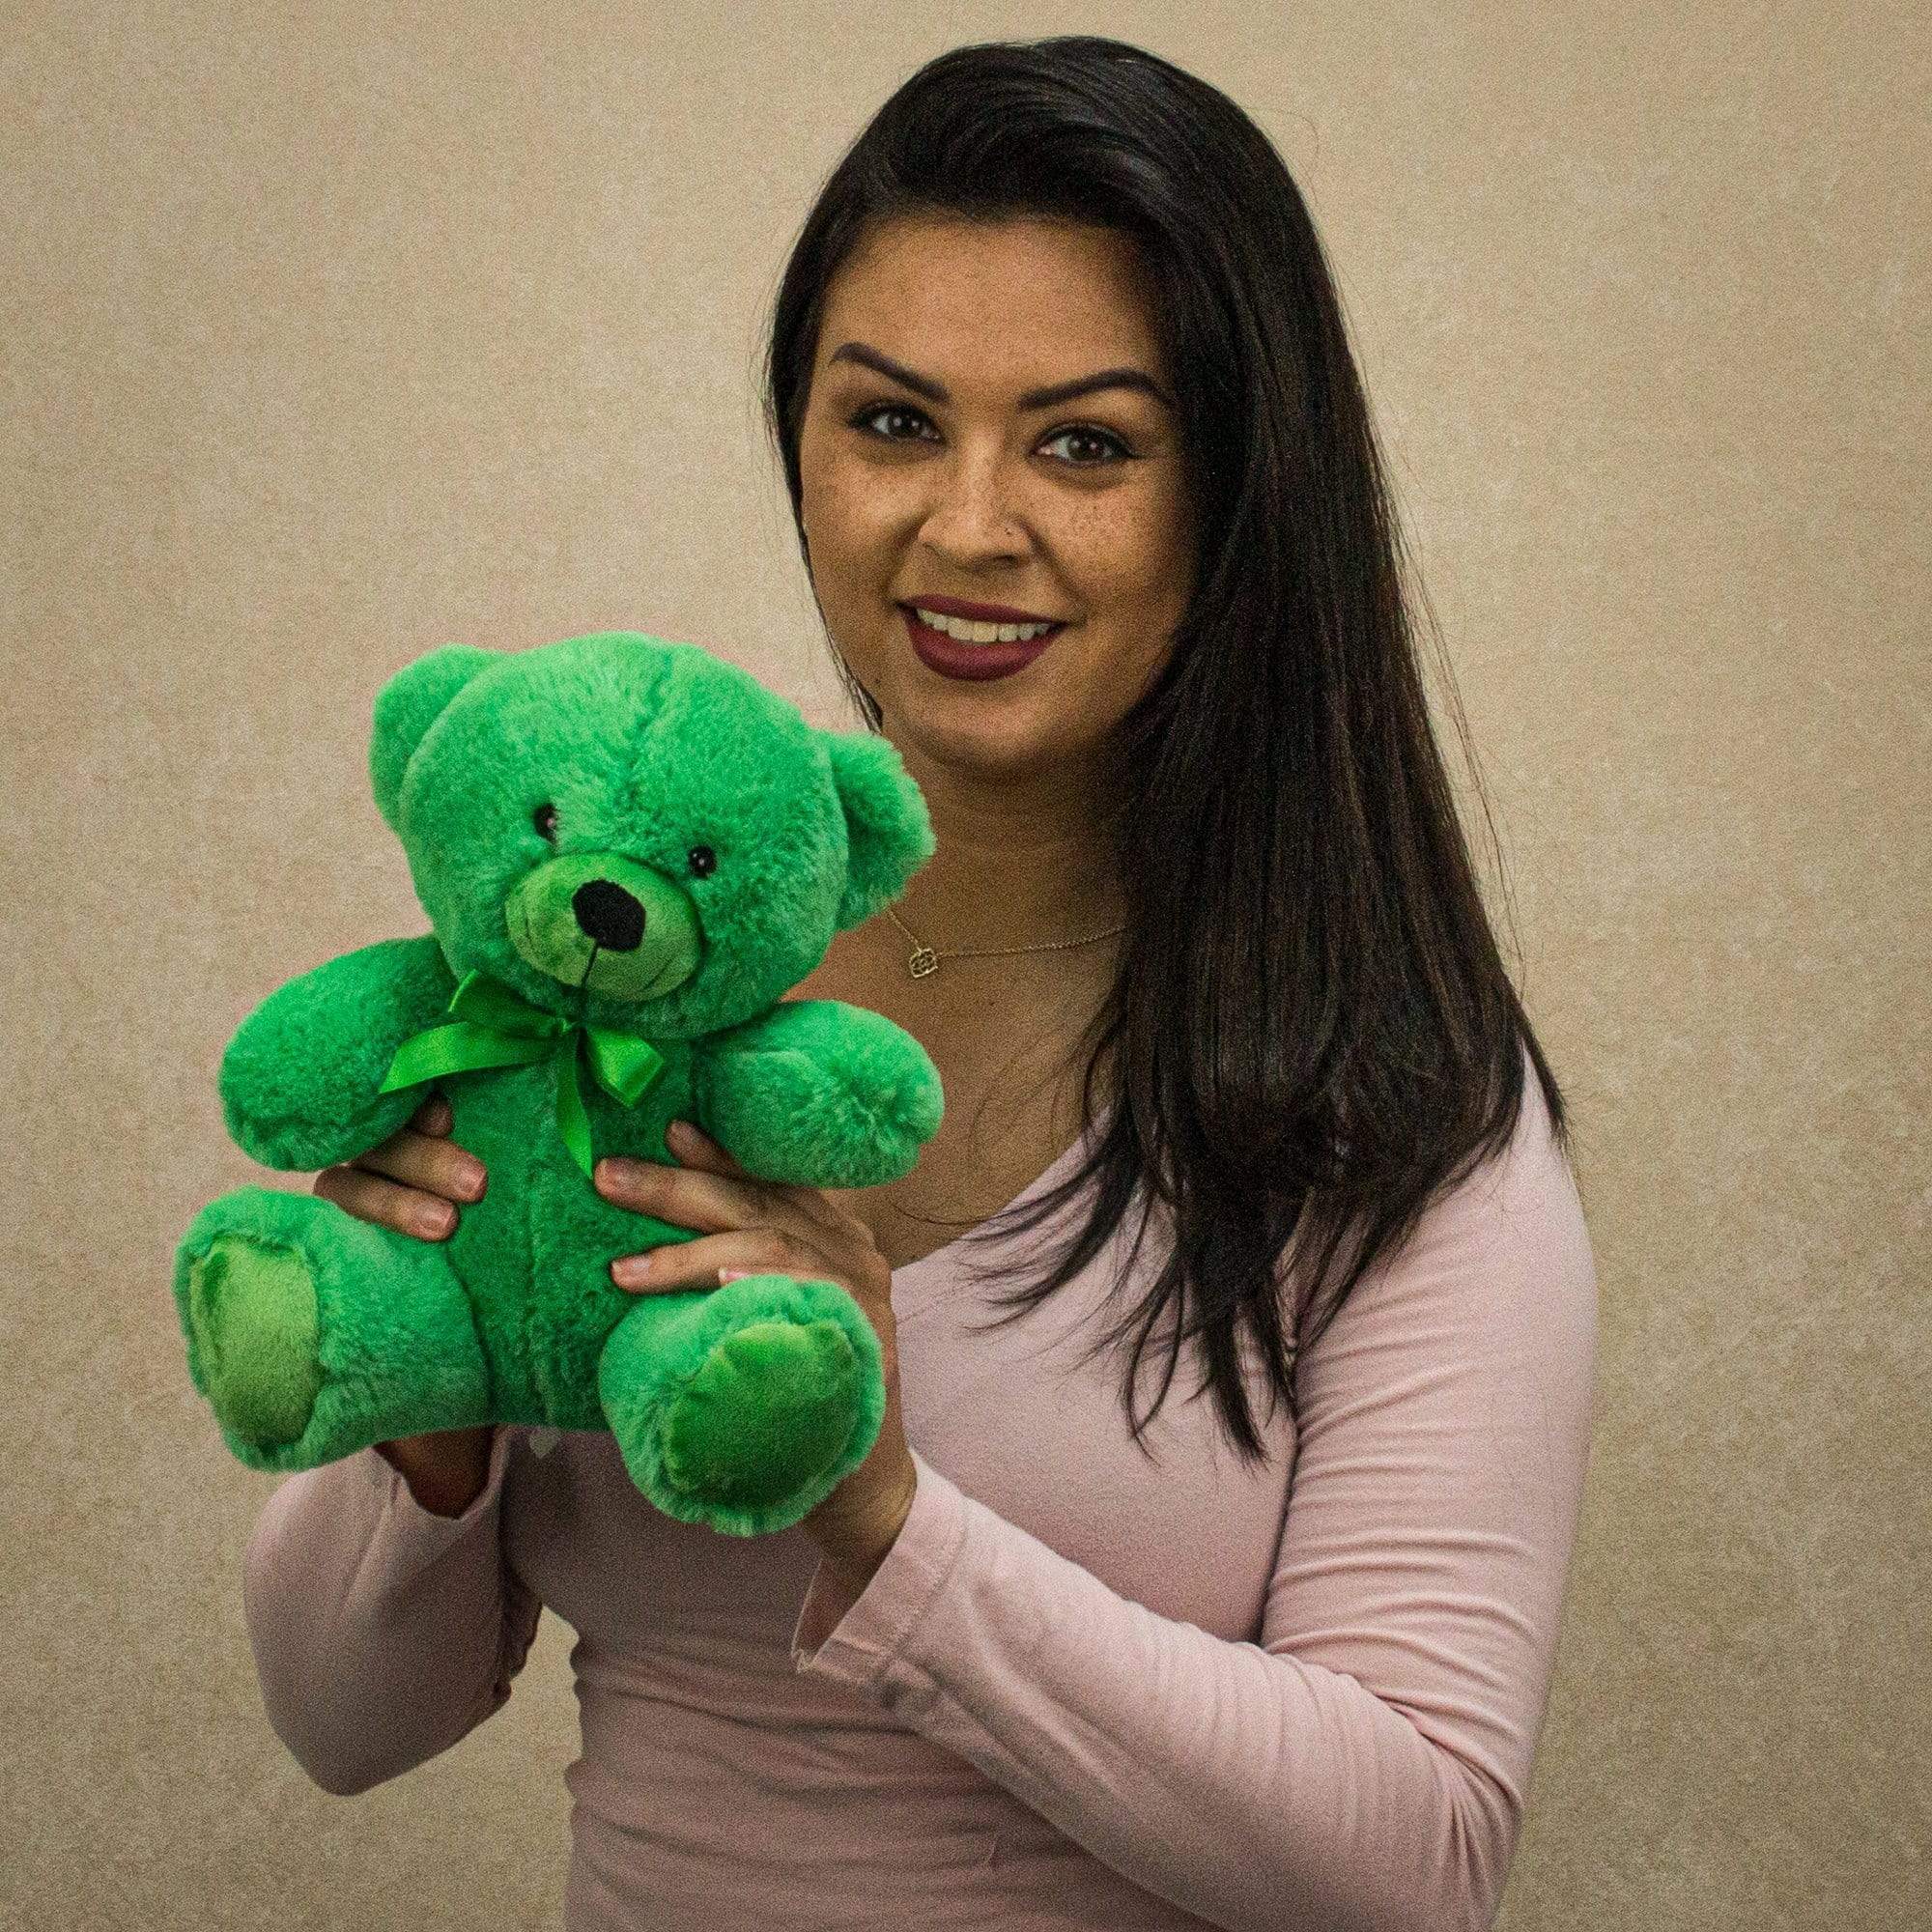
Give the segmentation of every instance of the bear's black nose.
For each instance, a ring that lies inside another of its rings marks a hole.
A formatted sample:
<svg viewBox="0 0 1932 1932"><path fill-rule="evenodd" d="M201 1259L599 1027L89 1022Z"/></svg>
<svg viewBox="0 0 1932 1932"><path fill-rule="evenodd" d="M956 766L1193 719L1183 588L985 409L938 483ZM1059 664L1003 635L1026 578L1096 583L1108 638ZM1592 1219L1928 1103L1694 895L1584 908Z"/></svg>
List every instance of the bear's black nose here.
<svg viewBox="0 0 1932 1932"><path fill-rule="evenodd" d="M608 880L594 879L580 887L572 896L572 908L582 928L605 950L631 951L640 944L645 926L645 913L639 901L623 888Z"/></svg>

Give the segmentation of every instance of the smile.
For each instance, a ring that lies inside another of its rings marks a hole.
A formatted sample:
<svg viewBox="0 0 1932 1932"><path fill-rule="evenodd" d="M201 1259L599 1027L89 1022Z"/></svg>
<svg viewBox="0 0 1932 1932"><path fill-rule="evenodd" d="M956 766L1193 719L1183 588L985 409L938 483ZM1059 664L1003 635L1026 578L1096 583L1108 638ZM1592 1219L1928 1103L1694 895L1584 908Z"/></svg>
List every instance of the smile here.
<svg viewBox="0 0 1932 1932"><path fill-rule="evenodd" d="M941 676L962 681L984 681L1013 675L1034 662L1065 625L1061 623L998 625L948 618L900 605L912 647L922 663Z"/></svg>
<svg viewBox="0 0 1932 1932"><path fill-rule="evenodd" d="M932 629L962 642L986 643L997 641L1026 641L1058 627L1046 619L1036 622L995 622L951 616L920 607L911 607L922 623Z"/></svg>

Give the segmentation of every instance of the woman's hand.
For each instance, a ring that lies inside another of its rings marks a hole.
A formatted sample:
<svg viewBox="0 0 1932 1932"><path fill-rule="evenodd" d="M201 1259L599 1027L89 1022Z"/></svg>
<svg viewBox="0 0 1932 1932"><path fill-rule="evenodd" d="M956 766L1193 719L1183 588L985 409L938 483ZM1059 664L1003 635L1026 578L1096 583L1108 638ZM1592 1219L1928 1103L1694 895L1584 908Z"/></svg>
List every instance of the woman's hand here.
<svg viewBox="0 0 1932 1932"><path fill-rule="evenodd" d="M682 1166L617 1159L598 1160L593 1178L599 1192L612 1203L698 1233L697 1238L613 1262L611 1274L618 1286L639 1293L710 1291L740 1274L773 1272L835 1283L849 1292L876 1331L882 1348L887 1403L878 1437L867 1459L799 1522L850 1587L862 1591L900 1532L913 1499L917 1474L902 1429L895 1320L891 1303L891 1270L865 1223L821 1189L754 1179L724 1149L689 1122L673 1122L666 1140Z"/></svg>
<svg viewBox="0 0 1932 1932"><path fill-rule="evenodd" d="M433 1094L416 1111L407 1126L349 1163L322 1170L313 1183L313 1194L335 1203L354 1216L427 1241L446 1239L458 1225L458 1203L480 1200L488 1179L482 1164L448 1140L452 1112L444 1096ZM418 1505L436 1514L458 1517L471 1504L486 1480L493 1430L485 1427L430 1433L373 1445L404 1478Z"/></svg>
<svg viewBox="0 0 1932 1932"><path fill-rule="evenodd" d="M347 1164L327 1168L316 1177L312 1193L335 1203L353 1215L420 1239L446 1239L458 1224L458 1203L481 1199L488 1179L482 1163L447 1140L453 1121L449 1102L435 1093L416 1109L408 1125Z"/></svg>

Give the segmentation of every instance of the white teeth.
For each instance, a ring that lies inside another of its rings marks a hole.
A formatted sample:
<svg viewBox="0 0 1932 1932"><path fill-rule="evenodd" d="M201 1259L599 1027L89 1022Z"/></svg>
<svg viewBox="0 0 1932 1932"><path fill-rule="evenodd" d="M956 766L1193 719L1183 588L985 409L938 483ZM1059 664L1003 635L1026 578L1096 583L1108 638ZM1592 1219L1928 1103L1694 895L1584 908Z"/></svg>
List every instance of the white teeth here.
<svg viewBox="0 0 1932 1932"><path fill-rule="evenodd" d="M978 643L1022 640L1036 638L1054 628L1052 623L1004 624L953 618L915 606L917 617L927 626L958 640Z"/></svg>

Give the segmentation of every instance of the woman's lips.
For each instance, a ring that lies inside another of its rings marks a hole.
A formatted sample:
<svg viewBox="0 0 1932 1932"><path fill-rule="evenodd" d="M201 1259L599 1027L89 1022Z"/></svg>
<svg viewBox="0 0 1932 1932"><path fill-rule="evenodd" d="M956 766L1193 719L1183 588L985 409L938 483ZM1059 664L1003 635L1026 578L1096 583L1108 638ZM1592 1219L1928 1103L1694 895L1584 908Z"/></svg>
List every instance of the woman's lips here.
<svg viewBox="0 0 1932 1932"><path fill-rule="evenodd" d="M1034 662L1065 626L1061 624L1032 639L978 644L959 641L923 624L910 607L900 606L914 651L924 665L939 674L960 680L980 681L1009 676Z"/></svg>

